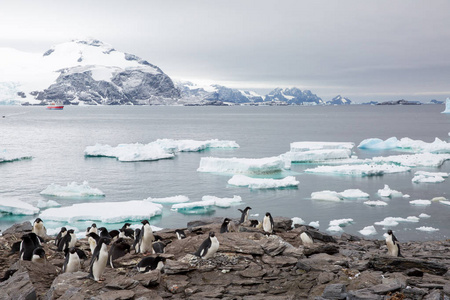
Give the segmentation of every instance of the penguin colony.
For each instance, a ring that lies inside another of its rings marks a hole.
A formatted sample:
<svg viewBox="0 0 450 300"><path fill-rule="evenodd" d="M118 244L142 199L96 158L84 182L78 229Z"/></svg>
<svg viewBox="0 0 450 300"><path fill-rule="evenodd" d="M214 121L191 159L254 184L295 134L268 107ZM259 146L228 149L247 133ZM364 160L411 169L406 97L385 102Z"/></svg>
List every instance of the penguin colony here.
<svg viewBox="0 0 450 300"><path fill-rule="evenodd" d="M159 270L163 272L166 259L158 254L164 253L165 243L160 236L154 234L148 220L142 220L142 227L135 230L130 228L131 224L126 222L119 230L108 231L105 227L97 228L95 223L88 227L85 234L89 244L91 254L89 266L89 278L99 282L104 281L103 274L107 265L114 269L114 260L124 256L132 250L144 256L135 267L140 272L147 272L153 270ZM50 243L43 221L38 217L34 222L32 232L23 235L20 241L12 245L12 252L19 252L19 260L26 260L38 263L46 263L46 254L42 245L45 240ZM61 273L81 271L83 262L89 259L87 254L83 250L76 247L77 239L73 229L62 228L54 240L55 250L65 253L65 258ZM238 223L261 229L268 236L274 233L274 220L268 211L261 222L257 220L249 220L249 212L252 207L247 207L243 210L239 209L241 216ZM203 259L213 258L221 245L214 231L210 231L207 238L201 243L193 255ZM387 230L385 243L388 250L388 255L396 257L402 257L399 242L391 230ZM303 245L308 246L314 244L313 231L306 229L298 235ZM234 221L225 217L220 228L220 233L223 234L234 230ZM178 239L183 239L187 236L183 230L176 229L175 234ZM5 280L11 276L8 272L1 281ZM156 257L149 255L155 253Z"/></svg>

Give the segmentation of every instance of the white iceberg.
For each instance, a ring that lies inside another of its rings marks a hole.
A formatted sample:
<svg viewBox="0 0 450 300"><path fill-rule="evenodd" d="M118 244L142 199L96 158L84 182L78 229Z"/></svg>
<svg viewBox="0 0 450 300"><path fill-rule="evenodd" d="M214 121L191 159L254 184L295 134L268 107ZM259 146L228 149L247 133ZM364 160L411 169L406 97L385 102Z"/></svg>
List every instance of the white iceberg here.
<svg viewBox="0 0 450 300"><path fill-rule="evenodd" d="M146 199L144 199L144 201L148 201L156 203L165 204L184 203L189 201L189 198L186 196L182 195L178 195L176 196L160 198L152 198L150 197Z"/></svg>
<svg viewBox="0 0 450 300"><path fill-rule="evenodd" d="M345 149L350 150L354 147L354 143L350 142L315 142L306 141L302 142L294 142L290 144L290 151L293 152L301 152L315 150L337 149Z"/></svg>
<svg viewBox="0 0 450 300"><path fill-rule="evenodd" d="M449 177L450 174L445 172L430 172L422 171L418 171L414 173L416 174L415 175L433 176L438 176L446 178Z"/></svg>
<svg viewBox="0 0 450 300"><path fill-rule="evenodd" d="M49 200L47 201L40 199L37 204L36 206L41 209L53 207L59 207L62 205L57 202L53 200Z"/></svg>
<svg viewBox="0 0 450 300"><path fill-rule="evenodd" d="M391 198L396 197L402 197L404 196L403 193L395 190L390 189L390 187L386 184L385 184L383 189L379 189L378 192L378 194L382 197L387 197Z"/></svg>
<svg viewBox="0 0 450 300"><path fill-rule="evenodd" d="M243 175L234 175L227 183L231 185L244 187L247 186L251 189L272 189L281 188L296 187L299 185L299 181L296 180L294 176L288 176L282 179L262 178L253 178Z"/></svg>
<svg viewBox="0 0 450 300"><path fill-rule="evenodd" d="M422 212L419 216L419 218L430 218L431 216L427 214L423 213Z"/></svg>
<svg viewBox="0 0 450 300"><path fill-rule="evenodd" d="M312 150L300 152L296 151L291 151L281 155L282 158L293 163L314 163L326 161L331 160L338 160L349 159L351 156L351 150L347 149L324 149L320 150Z"/></svg>
<svg viewBox="0 0 450 300"><path fill-rule="evenodd" d="M40 209L18 199L14 199L8 198L9 199L1 198L0 199L0 213L4 213L16 215L34 215L39 213Z"/></svg>
<svg viewBox="0 0 450 300"><path fill-rule="evenodd" d="M349 218L345 218L347 219L340 219L332 220L329 222L329 226L337 226L344 227L352 223L353 223L353 219Z"/></svg>
<svg viewBox="0 0 450 300"><path fill-rule="evenodd" d="M385 206L389 205L385 202L380 200L375 200L377 201L365 201L364 204L371 206Z"/></svg>
<svg viewBox="0 0 450 300"><path fill-rule="evenodd" d="M340 195L340 194L334 191L324 190L326 191L322 191L316 192L311 193L311 199L316 200L336 201L340 201L343 199Z"/></svg>
<svg viewBox="0 0 450 300"><path fill-rule="evenodd" d="M445 110L441 112L444 113L450 113L450 98L447 98L445 104ZM450 131L449 134L450 136Z"/></svg>
<svg viewBox="0 0 450 300"><path fill-rule="evenodd" d="M380 176L386 174L393 173L406 172L411 171L409 167L391 165L387 164L380 164L382 165L374 164L370 164L366 165L350 165L328 166L321 166L314 168L305 170L306 173L311 173L322 174L320 173L331 174L344 175L359 176L363 177L368 176Z"/></svg>
<svg viewBox="0 0 450 300"><path fill-rule="evenodd" d="M411 151L418 152L441 153L450 153L450 143L443 141L436 137L434 141L430 143L425 142L421 140L413 140L409 138L403 138L399 141L398 148Z"/></svg>
<svg viewBox="0 0 450 300"><path fill-rule="evenodd" d="M292 228L295 228L294 224L295 225L301 225L305 224L305 222L302 218L298 217L294 217L290 220L292 220Z"/></svg>
<svg viewBox="0 0 450 300"><path fill-rule="evenodd" d="M196 152L208 149L209 148L239 148L239 145L234 141L230 141L214 139L205 141L187 140L160 139L159 139L151 144L156 144L165 150L169 152Z"/></svg>
<svg viewBox="0 0 450 300"><path fill-rule="evenodd" d="M74 182L67 184L67 186L61 186L53 183L47 187L47 188L40 192L41 195L47 195L59 197L103 197L106 195L102 191L96 188L91 188L86 180L80 186L78 183Z"/></svg>
<svg viewBox="0 0 450 300"><path fill-rule="evenodd" d="M432 172L418 171L419 172L416 172L414 178L413 176L412 182L417 183L439 183L445 181L445 180L449 175L448 173L442 172Z"/></svg>
<svg viewBox="0 0 450 300"><path fill-rule="evenodd" d="M145 219L149 219L154 216L162 214L162 205L147 201L139 200L132 200L134 201L116 202L82 203L76 204L70 206L55 208L50 208L42 212L39 217L42 219L47 220L58 221L71 223L73 222L87 220L100 221L104 223L119 223L127 221L141 221Z"/></svg>
<svg viewBox="0 0 450 300"><path fill-rule="evenodd" d="M283 159L280 157L272 157L255 159L239 158L224 158L206 157L202 157L200 161L200 165L197 171L202 172L222 173L235 174L268 174L280 172L284 169L285 164Z"/></svg>
<svg viewBox="0 0 450 300"><path fill-rule="evenodd" d="M320 226L319 221L311 221L309 224L309 226L316 227L314 228L319 228Z"/></svg>
<svg viewBox="0 0 450 300"><path fill-rule="evenodd" d="M342 232L344 231L342 227L336 225L334 226L330 226L325 230L332 232Z"/></svg>
<svg viewBox="0 0 450 300"><path fill-rule="evenodd" d="M9 153L6 149L2 151L0 151L0 163L12 162L21 160L32 159L32 156L25 156L18 154L13 154Z"/></svg>
<svg viewBox="0 0 450 300"><path fill-rule="evenodd" d="M371 226L367 226L363 228L363 229L359 231L359 233L365 236L376 235L377 233L377 232L374 226L372 224Z"/></svg>
<svg viewBox="0 0 450 300"><path fill-rule="evenodd" d="M391 217L387 217L382 221L376 222L373 224L386 227L393 227L398 225L399 224L397 220L399 219L397 218Z"/></svg>
<svg viewBox="0 0 450 300"><path fill-rule="evenodd" d="M412 205L421 206L426 206L431 205L431 201L429 200L424 200L418 199L420 200L413 200L408 202Z"/></svg>
<svg viewBox="0 0 450 300"><path fill-rule="evenodd" d="M382 139L376 138L371 138L363 140L357 147L361 149L380 150L394 149L397 147L398 143L398 139L396 137L392 137L384 141Z"/></svg>
<svg viewBox="0 0 450 300"><path fill-rule="evenodd" d="M443 204L448 205L450 206L450 201L440 200L442 201L438 201Z"/></svg>
<svg viewBox="0 0 450 300"><path fill-rule="evenodd" d="M155 143L143 144L138 143L134 144L119 144L116 148L109 145L104 145L98 144L91 146L86 147L84 152L85 156L94 157L111 157L116 158L120 161L126 162L139 161L152 161L156 160L173 158L176 155L163 149L162 147Z"/></svg>
<svg viewBox="0 0 450 300"><path fill-rule="evenodd" d="M431 227L423 226L420 227L415 229L417 230L427 232L432 232L439 231L439 229Z"/></svg>
<svg viewBox="0 0 450 300"><path fill-rule="evenodd" d="M376 163L388 163L400 165L410 167L438 167L442 165L446 160L450 160L450 154L442 154L422 153L417 154L409 155L396 155L384 157L373 157L372 161Z"/></svg>
<svg viewBox="0 0 450 300"><path fill-rule="evenodd" d="M214 205L215 206L224 208L229 207L232 205L241 204L242 200L240 196L233 196L233 198L222 198L206 195L208 196L203 196L201 201L190 202L180 203L172 205L171 210L181 212L190 213L197 210L204 211L210 211Z"/></svg>
<svg viewBox="0 0 450 300"><path fill-rule="evenodd" d="M233 205L240 204L241 201L242 203L242 198L239 196L234 195L233 198L221 198L214 196L207 195L202 197L202 201L207 202L213 202L215 206L224 208L229 207Z"/></svg>
<svg viewBox="0 0 450 300"><path fill-rule="evenodd" d="M345 198L346 199L356 199L365 198L369 198L369 194L362 191L358 189L348 189L341 192L339 193L341 197Z"/></svg>

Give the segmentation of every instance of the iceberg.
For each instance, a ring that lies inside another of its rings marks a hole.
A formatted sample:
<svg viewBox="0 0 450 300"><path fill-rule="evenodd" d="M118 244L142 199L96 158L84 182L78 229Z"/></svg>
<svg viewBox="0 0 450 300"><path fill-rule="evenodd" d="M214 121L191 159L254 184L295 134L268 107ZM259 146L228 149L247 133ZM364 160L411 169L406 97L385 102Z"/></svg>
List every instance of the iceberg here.
<svg viewBox="0 0 450 300"><path fill-rule="evenodd" d="M224 158L206 157L202 157L200 161L200 165L197 171L199 172L203 172L237 174L268 174L281 172L284 168L285 164L283 159L280 157L272 157L256 159L238 158Z"/></svg>
<svg viewBox="0 0 450 300"><path fill-rule="evenodd" d="M240 204L242 200L240 196L235 196L232 198L220 198L213 196L206 195L208 196L203 196L201 201L189 202L184 203L180 203L172 205L171 210L189 214L194 213L203 213L211 211L214 205L215 206L224 208L229 207L232 205Z"/></svg>
<svg viewBox="0 0 450 300"><path fill-rule="evenodd" d="M330 226L325 230L332 232L342 232L345 231L341 228L343 227L337 226Z"/></svg>
<svg viewBox="0 0 450 300"><path fill-rule="evenodd" d="M239 196L234 195L233 198L221 198L214 196L207 195L202 197L202 201L207 202L213 202L215 206L225 208L229 207L233 205L240 204L242 201L241 197Z"/></svg>
<svg viewBox="0 0 450 300"><path fill-rule="evenodd" d="M438 201L443 204L448 205L450 206L450 201L440 200L442 201Z"/></svg>
<svg viewBox="0 0 450 300"><path fill-rule="evenodd" d="M39 201L38 199L37 207L40 209L48 208L53 207L59 207L62 205L57 202L53 200L49 200L47 201L40 199Z"/></svg>
<svg viewBox="0 0 450 300"><path fill-rule="evenodd" d="M336 149L345 149L350 150L354 147L354 143L350 142L313 142L306 141L302 142L294 142L290 144L290 151L293 152L301 152L315 150Z"/></svg>
<svg viewBox="0 0 450 300"><path fill-rule="evenodd" d="M152 198L150 197L146 199L143 200L146 201L163 204L167 204L182 203L189 202L189 198L186 196L180 195L175 196L162 198Z"/></svg>
<svg viewBox="0 0 450 300"><path fill-rule="evenodd" d="M40 192L41 195L45 195L68 198L69 197L77 198L80 197L84 198L85 197L103 197L106 195L102 191L96 188L91 188L86 180L80 186L75 182L70 183L66 186L62 186L55 184L50 184L47 188Z"/></svg>
<svg viewBox="0 0 450 300"><path fill-rule="evenodd" d="M439 183L445 181L445 180L449 175L448 173L442 172L433 172L417 171L414 176L412 180L412 182L417 183Z"/></svg>
<svg viewBox="0 0 450 300"><path fill-rule="evenodd" d="M372 224L371 226L367 226L363 228L363 229L359 231L359 233L365 236L374 235L378 234L377 233L377 232L374 226Z"/></svg>
<svg viewBox="0 0 450 300"><path fill-rule="evenodd" d="M425 142L420 140L413 140L409 138L402 138L399 142L398 148L403 150L407 150L415 152L426 152L439 154L440 153L450 153L450 143L443 141L436 137L434 141L430 143Z"/></svg>
<svg viewBox="0 0 450 300"><path fill-rule="evenodd" d="M344 175L359 176L363 177L368 176L380 176L386 174L393 173L406 172L411 171L409 167L391 165L387 164L380 164L382 165L374 164L369 164L367 165L350 165L328 166L321 166L305 170L306 173L327 173L331 174Z"/></svg>
<svg viewBox="0 0 450 300"><path fill-rule="evenodd" d="M17 154L11 154L9 153L5 150L1 151L0 152L0 163L12 162L17 161L23 160L32 159L32 156L24 156Z"/></svg>
<svg viewBox="0 0 450 300"><path fill-rule="evenodd" d="M281 155L282 158L293 163L314 163L326 161L331 160L336 160L349 159L351 156L351 150L347 149L324 149L320 150L312 150L300 152L294 151L287 152Z"/></svg>
<svg viewBox="0 0 450 300"><path fill-rule="evenodd" d="M358 189L349 189L339 193L334 191L324 190L326 191L313 192L311 195L311 199L317 200L338 201L342 200L343 199L349 199L368 198L369 196L370 195Z"/></svg>
<svg viewBox="0 0 450 300"><path fill-rule="evenodd" d="M34 215L39 213L40 209L32 205L17 199L13 199L9 198L8 199L2 198L0 198L0 212L3 213L11 214L16 215Z"/></svg>
<svg viewBox="0 0 450 300"><path fill-rule="evenodd" d="M332 220L329 222L329 226L337 226L344 227L352 223L353 223L353 219L349 218L345 218L347 219L340 219Z"/></svg>
<svg viewBox="0 0 450 300"><path fill-rule="evenodd" d="M431 216L427 214L423 213L422 212L419 216L419 218L430 218Z"/></svg>
<svg viewBox="0 0 450 300"><path fill-rule="evenodd" d="M207 140L205 141L187 140L159 139L152 143L156 144L168 152L196 152L205 150L209 148L239 148L239 145L234 141L225 141L227 140L222 141L217 139Z"/></svg>
<svg viewBox="0 0 450 300"><path fill-rule="evenodd" d="M389 205L385 202L380 200L375 200L377 201L365 201L364 204L371 206L385 206Z"/></svg>
<svg viewBox="0 0 450 300"><path fill-rule="evenodd" d="M358 189L348 189L341 192L339 193L341 197L345 198L346 199L356 199L365 198L369 198L369 194L366 193Z"/></svg>
<svg viewBox="0 0 450 300"><path fill-rule="evenodd" d="M450 113L450 98L447 98L445 104L445 110L441 112L444 113ZM450 133L449 134L450 136Z"/></svg>
<svg viewBox="0 0 450 300"><path fill-rule="evenodd" d="M316 227L314 228L319 228L320 226L319 221L311 221L309 224L309 226Z"/></svg>
<svg viewBox="0 0 450 300"><path fill-rule="evenodd" d="M50 208L42 212L39 217L44 220L48 220L72 223L73 222L86 220L99 221L105 223L119 223L127 221L141 221L145 219L149 219L154 216L162 214L162 205L147 201L139 200L131 200L133 201L117 202L82 203L69 206L56 208Z"/></svg>
<svg viewBox="0 0 450 300"><path fill-rule="evenodd" d="M418 154L410 155L396 155L384 157L373 157L372 161L376 163L390 163L410 167L438 167L442 165L446 160L450 160L450 154L441 154L423 153Z"/></svg>
<svg viewBox="0 0 450 300"><path fill-rule="evenodd" d="M373 224L386 227L393 227L398 225L399 224L397 220L396 219L398 218L391 217L387 217L382 221L376 222Z"/></svg>
<svg viewBox="0 0 450 300"><path fill-rule="evenodd" d="M135 144L119 144L116 148L109 145L95 144L97 145L86 147L84 152L85 156L90 157L111 157L123 162L144 161L154 161L156 160L173 158L175 155L165 150L159 145L154 143L144 144L137 143Z"/></svg>
<svg viewBox="0 0 450 300"><path fill-rule="evenodd" d="M262 178L253 178L243 175L234 175L227 183L231 185L244 187L247 186L251 189L272 189L281 188L296 187L299 185L299 181L296 180L294 176L288 176L282 179Z"/></svg>
<svg viewBox="0 0 450 300"><path fill-rule="evenodd" d="M415 229L417 230L427 232L432 232L439 231L439 229L431 227L423 226L420 227Z"/></svg>
<svg viewBox="0 0 450 300"><path fill-rule="evenodd" d="M302 218L298 217L294 217L290 220L292 220L292 228L295 228L296 223L297 225L301 225L305 224L305 222Z"/></svg>
<svg viewBox="0 0 450 300"><path fill-rule="evenodd" d="M384 150L393 149L397 148L398 143L398 139L395 137L391 137L384 141L382 139L376 138L371 138L363 140L357 147L361 149L380 150Z"/></svg>
<svg viewBox="0 0 450 300"><path fill-rule="evenodd" d="M431 201L429 200L424 200L418 199L420 200L413 200L408 202L412 205L421 206L426 206L431 205Z"/></svg>
<svg viewBox="0 0 450 300"><path fill-rule="evenodd" d="M383 189L379 189L378 192L378 194L382 197L387 197L391 198L396 197L402 197L404 196L403 193L395 190L390 189L390 187L386 184L385 184Z"/></svg>

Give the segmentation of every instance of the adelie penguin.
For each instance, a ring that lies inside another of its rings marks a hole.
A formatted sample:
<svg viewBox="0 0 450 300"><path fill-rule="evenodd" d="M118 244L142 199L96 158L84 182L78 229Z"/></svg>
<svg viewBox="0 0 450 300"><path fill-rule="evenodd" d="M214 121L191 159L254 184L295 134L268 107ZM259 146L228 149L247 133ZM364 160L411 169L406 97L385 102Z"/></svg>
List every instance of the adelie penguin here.
<svg viewBox="0 0 450 300"><path fill-rule="evenodd" d="M47 236L47 231L42 220L43 219L38 218L34 221L33 225L32 232L41 237L42 238L46 238Z"/></svg>
<svg viewBox="0 0 450 300"><path fill-rule="evenodd" d="M92 232L87 235L88 241L90 247L91 253L94 253L94 251L97 245L97 243L100 238L96 233Z"/></svg>
<svg viewBox="0 0 450 300"><path fill-rule="evenodd" d="M107 246L110 242L110 238L101 237L98 242L93 254L90 265L89 277L93 279L98 282L105 280L102 276L107 264L108 260L108 251Z"/></svg>
<svg viewBox="0 0 450 300"><path fill-rule="evenodd" d="M175 230L175 231L177 238L178 239L180 240L186 238L186 234L185 234L184 230L180 229L179 229Z"/></svg>
<svg viewBox="0 0 450 300"><path fill-rule="evenodd" d="M239 222L240 224L245 222L248 221L249 213L249 209L250 211L251 207L246 207L244 210L238 209L241 213L241 217Z"/></svg>
<svg viewBox="0 0 450 300"><path fill-rule="evenodd" d="M74 246L73 248L72 246L66 254L65 260L62 269L62 273L70 273L79 271L81 268L81 263L80 258Z"/></svg>
<svg viewBox="0 0 450 300"><path fill-rule="evenodd" d="M20 260L26 260L31 261L33 256L33 251L37 248L41 246L41 243L39 238L38 237L35 233L31 232L22 236L22 241L20 244L20 250L19 254Z"/></svg>
<svg viewBox="0 0 450 300"><path fill-rule="evenodd" d="M219 247L219 242L213 231L209 232L209 237L205 240L203 242L200 246L198 250L193 254L200 257L204 259L208 259L214 256L214 255L217 251Z"/></svg>
<svg viewBox="0 0 450 300"><path fill-rule="evenodd" d="M231 219L227 218L225 218L221 226L220 233L225 233L230 231L230 225Z"/></svg>
<svg viewBox="0 0 450 300"><path fill-rule="evenodd" d="M67 232L67 233L61 240L58 246L58 251L64 251L73 247L75 247L77 240L77 238L75 234L73 229L69 229Z"/></svg>
<svg viewBox="0 0 450 300"><path fill-rule="evenodd" d="M108 255L108 261L112 269L114 266L113 262L114 260L123 256L130 252L130 250L131 246L122 238L118 238L112 245L109 251Z"/></svg>
<svg viewBox="0 0 450 300"><path fill-rule="evenodd" d="M388 230L387 232L386 243L388 250L388 254L395 257L403 257L403 256L400 251L400 247L398 241L392 231L393 230Z"/></svg>
<svg viewBox="0 0 450 300"><path fill-rule="evenodd" d="M266 213L263 220L263 228L264 232L268 234L272 234L273 232L274 224L273 219L270 213L268 212L266 212Z"/></svg>
<svg viewBox="0 0 450 300"><path fill-rule="evenodd" d="M156 257L146 257L141 260L137 265L137 270L142 273L142 272L146 272L157 269L160 270L164 267L165 258L158 256Z"/></svg>
<svg viewBox="0 0 450 300"><path fill-rule="evenodd" d="M55 242L55 246L58 247L60 242L61 242L62 238L67 234L67 230L66 227L61 227L61 229L57 236L56 235Z"/></svg>
<svg viewBox="0 0 450 300"><path fill-rule="evenodd" d="M301 240L303 245L313 245L314 241L313 243L313 239L311 235L311 234L306 231L305 231L300 234L300 238Z"/></svg>
<svg viewBox="0 0 450 300"><path fill-rule="evenodd" d="M46 261L45 251L42 247L38 247L33 250L32 257L31 261L37 263L45 263Z"/></svg>
<svg viewBox="0 0 450 300"><path fill-rule="evenodd" d="M152 229L148 221L149 220L143 220L141 223L143 224L142 228L141 228L137 253L144 253L144 254L148 252L152 253L153 249L152 244L155 240Z"/></svg>

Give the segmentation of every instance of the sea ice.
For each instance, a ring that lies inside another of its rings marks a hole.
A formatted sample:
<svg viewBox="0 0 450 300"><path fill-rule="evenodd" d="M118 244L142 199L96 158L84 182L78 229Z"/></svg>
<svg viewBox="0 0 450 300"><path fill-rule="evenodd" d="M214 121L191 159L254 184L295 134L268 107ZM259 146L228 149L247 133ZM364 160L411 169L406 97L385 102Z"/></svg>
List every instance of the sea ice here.
<svg viewBox="0 0 450 300"><path fill-rule="evenodd" d="M344 230L343 231L342 227L336 225L334 226L330 226L325 230L332 232L343 232Z"/></svg>
<svg viewBox="0 0 450 300"><path fill-rule="evenodd" d="M445 181L445 178L449 176L449 174L444 172L433 172L417 171L415 174L414 179L413 177L412 182L419 183L439 183Z"/></svg>
<svg viewBox="0 0 450 300"><path fill-rule="evenodd" d="M274 189L279 188L296 187L299 185L299 181L296 180L294 176L288 176L282 179L262 178L253 178L243 175L234 175L228 182L228 184L242 187L247 186L251 189Z"/></svg>
<svg viewBox="0 0 450 300"><path fill-rule="evenodd" d="M354 143L350 142L313 142L306 141L302 142L294 142L290 144L290 151L293 152L301 152L313 150L337 149L346 149L350 150L354 147Z"/></svg>
<svg viewBox="0 0 450 300"><path fill-rule="evenodd" d="M428 232L432 232L439 231L439 229L431 227L422 226L418 228L416 228L416 230Z"/></svg>
<svg viewBox="0 0 450 300"><path fill-rule="evenodd" d="M385 184L383 189L379 189L378 192L378 194L382 197L391 197L389 198L398 197L403 197L403 193L400 192L395 190L390 189L390 187L386 184Z"/></svg>
<svg viewBox="0 0 450 300"><path fill-rule="evenodd" d="M387 217L382 221L376 222L373 224L386 227L393 227L398 225L399 224L396 220L396 218L392 217Z"/></svg>
<svg viewBox="0 0 450 300"><path fill-rule="evenodd" d="M447 98L445 104L445 110L441 112L444 113L450 113L450 98ZM449 131L449 135L450 137L450 133Z"/></svg>
<svg viewBox="0 0 450 300"><path fill-rule="evenodd" d="M431 201L429 200L413 200L408 202L412 205L421 206L426 206L431 205Z"/></svg>
<svg viewBox="0 0 450 300"><path fill-rule="evenodd" d="M430 218L431 216L427 214L423 213L422 212L419 216L419 218Z"/></svg>
<svg viewBox="0 0 450 300"><path fill-rule="evenodd" d="M377 165L379 164L367 164L365 165L351 165L329 166L321 166L314 168L305 170L306 173L327 173L340 175L344 175L361 176L361 177L368 176L379 176L390 173L408 172L411 169L408 167L385 164Z"/></svg>
<svg viewBox="0 0 450 300"><path fill-rule="evenodd" d="M311 193L311 199L316 200L337 201L341 201L342 199L342 198L338 192L326 190L324 191L315 192Z"/></svg>
<svg viewBox="0 0 450 300"><path fill-rule="evenodd" d="M363 140L358 146L358 148L362 149L381 150L392 149L396 148L398 143L398 139L396 137L392 137L384 141L382 139L376 138L371 138Z"/></svg>
<svg viewBox="0 0 450 300"><path fill-rule="evenodd" d="M366 193L358 189L348 189L341 192L339 193L341 197L345 198L346 199L354 199L365 198L369 198L369 194Z"/></svg>
<svg viewBox="0 0 450 300"><path fill-rule="evenodd" d="M417 154L406 155L396 155L384 157L373 157L372 160L376 163L390 163L410 167L438 167L442 165L446 160L450 160L450 154L442 154L422 153Z"/></svg>
<svg viewBox="0 0 450 300"><path fill-rule="evenodd" d="M375 200L377 201L365 201L364 204L371 206L385 206L389 205L385 202L380 200Z"/></svg>
<svg viewBox="0 0 450 300"><path fill-rule="evenodd" d="M320 150L312 150L300 152L296 151L291 151L281 155L282 158L293 163L314 163L326 161L331 160L336 160L349 159L351 155L351 150L347 149L324 149Z"/></svg>
<svg viewBox="0 0 450 300"><path fill-rule="evenodd" d="M225 208L229 207L233 205L240 204L241 201L242 203L242 198L239 196L234 195L233 198L221 198L214 196L207 195L202 197L202 201L207 202L213 201L211 202L213 202L215 206Z"/></svg>
<svg viewBox="0 0 450 300"><path fill-rule="evenodd" d="M298 217L294 217L290 220L292 220L292 228L296 228L295 227L296 224L301 225L305 224L305 222L302 218Z"/></svg>
<svg viewBox="0 0 450 300"><path fill-rule="evenodd" d="M372 224L371 226L367 226L365 227L361 230L358 232L365 236L374 235L378 234L377 233L377 232L374 226Z"/></svg>
<svg viewBox="0 0 450 300"><path fill-rule="evenodd" d="M408 150L416 152L420 152L441 153L450 153L450 143L443 141L436 137L434 141L430 143L425 142L421 140L413 140L409 138L402 138L399 142L398 148L405 150Z"/></svg>
<svg viewBox="0 0 450 300"><path fill-rule="evenodd" d="M162 148L168 152L196 152L208 149L209 148L239 148L239 145L234 141L230 141L214 139L205 141L187 140L160 139L159 139L152 143L159 145Z"/></svg>
<svg viewBox="0 0 450 300"><path fill-rule="evenodd" d="M316 227L314 228L319 228L320 226L319 221L311 221L309 224L309 226Z"/></svg>
<svg viewBox="0 0 450 300"><path fill-rule="evenodd" d="M281 172L284 168L285 164L283 159L280 157L272 157L255 159L237 158L224 158L206 157L202 157L200 161L200 165L197 171L202 172L224 173L239 174L267 174Z"/></svg>
<svg viewBox="0 0 450 300"><path fill-rule="evenodd" d="M36 206L41 209L53 207L59 207L62 205L57 202L53 200L49 200L47 201L40 199L39 199L37 204Z"/></svg>
<svg viewBox="0 0 450 300"><path fill-rule="evenodd" d="M448 205L450 206L450 201L440 200L442 201L438 201L443 204Z"/></svg>
<svg viewBox="0 0 450 300"><path fill-rule="evenodd" d="M220 198L213 196L206 195L208 196L203 196L201 201L189 202L184 203L180 203L172 205L171 210L176 211L182 211L186 212L187 211L202 210L206 210L206 211L210 210L212 206L223 207L223 208L228 207L235 204L239 204L242 200L240 196L235 196L232 198Z"/></svg>
<svg viewBox="0 0 450 300"><path fill-rule="evenodd" d="M329 226L337 226L344 227L352 223L353 223L353 219L349 218L345 218L347 219L340 219L332 220L329 222Z"/></svg>
<svg viewBox="0 0 450 300"><path fill-rule="evenodd" d="M144 201L148 201L156 203L165 204L184 203L189 201L189 198L186 196L182 195L178 195L176 196L161 198L152 198L150 197L144 200Z"/></svg>
<svg viewBox="0 0 450 300"><path fill-rule="evenodd" d="M71 223L72 222L86 220L100 221L104 223L118 223L128 221L141 221L145 219L149 219L153 216L162 214L162 205L147 201L139 200L132 200L134 201L116 202L82 203L74 204L70 206L55 208L50 208L42 212L39 217L44 220L58 221Z"/></svg>
<svg viewBox="0 0 450 300"><path fill-rule="evenodd" d="M61 186L53 183L47 187L47 188L40 192L41 195L47 195L61 197L103 197L106 195L102 191L96 188L91 188L86 180L80 186L75 182L70 183L66 186Z"/></svg>
<svg viewBox="0 0 450 300"><path fill-rule="evenodd" d="M19 154L11 154L9 153L5 150L0 150L0 163L8 162L12 162L21 160L32 159L32 156L23 156Z"/></svg>
<svg viewBox="0 0 450 300"><path fill-rule="evenodd" d="M5 213L16 215L33 215L39 213L40 209L18 199L4 198L0 198L0 212Z"/></svg>
<svg viewBox="0 0 450 300"><path fill-rule="evenodd" d="M414 173L416 174L415 175L433 176L438 176L446 178L449 177L449 173L443 172L430 172L422 171L418 171Z"/></svg>
<svg viewBox="0 0 450 300"><path fill-rule="evenodd" d="M145 144L136 143L134 144L119 144L116 148L109 145L104 145L98 144L91 146L86 147L84 152L85 156L98 157L114 157L121 161L125 162L138 161L151 161L163 159L173 158L175 155L172 153L165 151L162 147L157 144L153 143Z"/></svg>

